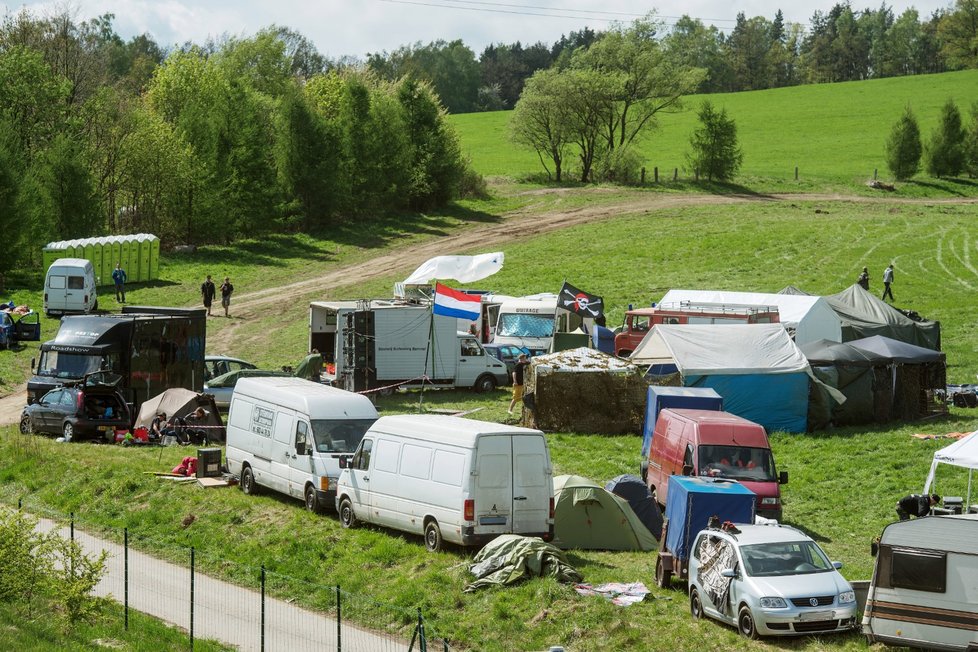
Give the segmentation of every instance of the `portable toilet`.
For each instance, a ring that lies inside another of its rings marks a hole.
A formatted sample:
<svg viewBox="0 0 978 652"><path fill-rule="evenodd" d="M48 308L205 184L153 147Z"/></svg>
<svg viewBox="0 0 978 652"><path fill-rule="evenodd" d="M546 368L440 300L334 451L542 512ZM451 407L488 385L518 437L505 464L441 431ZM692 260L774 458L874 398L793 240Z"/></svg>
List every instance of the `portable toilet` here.
<svg viewBox="0 0 978 652"><path fill-rule="evenodd" d="M101 238L91 238L92 256L90 259L93 264L98 283L103 285L111 282L111 276L104 276L103 259L103 250Z"/></svg>
<svg viewBox="0 0 978 652"><path fill-rule="evenodd" d="M150 273L149 280L155 280L159 278L160 248L160 240L157 236L150 234Z"/></svg>
<svg viewBox="0 0 978 652"><path fill-rule="evenodd" d="M139 247L139 254L140 280L145 281L152 280L151 269L151 255L152 247L150 239L152 237L150 234L140 233L136 237Z"/></svg>
<svg viewBox="0 0 978 652"><path fill-rule="evenodd" d="M64 243L63 241L56 241L48 244L42 250L42 259L43 269L47 270L56 259L61 258L69 257L66 253Z"/></svg>
<svg viewBox="0 0 978 652"><path fill-rule="evenodd" d="M122 242L120 236L111 236L112 263L114 269L115 263L120 263L125 267L122 255Z"/></svg>
<svg viewBox="0 0 978 652"><path fill-rule="evenodd" d="M104 236L97 239L97 247L102 250L102 258L101 273L103 284L113 284L112 277L112 272L114 271L115 263L112 254L111 236Z"/></svg>
<svg viewBox="0 0 978 652"><path fill-rule="evenodd" d="M123 241L128 244L129 248L128 265L126 268L127 275L130 281L135 282L144 280L140 270L139 243L136 239L135 235L130 234L123 237ZM123 246L125 250L125 243Z"/></svg>
<svg viewBox="0 0 978 652"><path fill-rule="evenodd" d="M63 245L64 257L73 258L77 258L81 257L81 252L77 252L77 256L76 254L77 246L76 248L77 240L67 240L63 241Z"/></svg>
<svg viewBox="0 0 978 652"><path fill-rule="evenodd" d="M99 268L95 266L95 257L93 239L91 238L86 238L79 241L79 246L81 247L83 252L81 257L87 260L93 264L93 268L96 278L96 284L100 284L99 277Z"/></svg>

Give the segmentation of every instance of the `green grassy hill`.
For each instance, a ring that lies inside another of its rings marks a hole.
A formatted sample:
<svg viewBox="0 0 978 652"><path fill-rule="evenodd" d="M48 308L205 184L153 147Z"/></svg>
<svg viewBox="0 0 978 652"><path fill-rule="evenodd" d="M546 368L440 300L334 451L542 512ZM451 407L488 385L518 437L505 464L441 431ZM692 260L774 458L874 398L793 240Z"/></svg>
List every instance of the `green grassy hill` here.
<svg viewBox="0 0 978 652"><path fill-rule="evenodd" d="M908 104L916 114L925 143L935 127L940 108L949 97L956 102L966 121L971 104L978 100L978 69L958 72L843 83L812 85L741 93L689 96L685 101L686 111L661 116L660 128L639 147L651 180L653 166L659 166L661 176L679 166L682 177L690 134L697 124L695 112L706 98L737 121L738 133L745 156L741 176L793 180L796 165L801 178L846 183L866 181L877 167L881 178L888 178L883 147L893 125ZM464 151L480 174L517 177L544 172L534 152L517 148L508 140L509 111L458 115L450 117L461 137Z"/></svg>

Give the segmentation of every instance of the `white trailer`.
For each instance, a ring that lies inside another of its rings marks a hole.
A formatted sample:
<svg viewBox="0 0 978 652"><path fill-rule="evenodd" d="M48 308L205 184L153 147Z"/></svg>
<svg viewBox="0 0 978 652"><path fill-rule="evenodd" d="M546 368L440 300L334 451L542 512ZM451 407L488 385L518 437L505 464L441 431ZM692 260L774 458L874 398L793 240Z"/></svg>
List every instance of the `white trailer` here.
<svg viewBox="0 0 978 652"><path fill-rule="evenodd" d="M884 529L878 547L878 554L862 623L864 633L869 641L914 648L969 652L978 648L978 514L935 516L892 523Z"/></svg>
<svg viewBox="0 0 978 652"><path fill-rule="evenodd" d="M339 329L343 335L337 338L336 384L350 391L380 389L392 391L395 386L419 386L423 383L446 387L470 387L478 391L488 391L508 381L505 364L485 352L475 335L458 331L457 319L437 316L433 318L430 305L392 301L371 301L360 309L345 312Z"/></svg>

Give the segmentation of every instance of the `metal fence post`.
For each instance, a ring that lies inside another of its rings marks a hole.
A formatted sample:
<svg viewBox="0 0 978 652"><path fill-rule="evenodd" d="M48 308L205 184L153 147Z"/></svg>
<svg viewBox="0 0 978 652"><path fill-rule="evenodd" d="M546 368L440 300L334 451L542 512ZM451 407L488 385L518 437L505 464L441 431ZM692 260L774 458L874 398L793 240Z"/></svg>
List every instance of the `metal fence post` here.
<svg viewBox="0 0 978 652"><path fill-rule="evenodd" d="M74 512L70 512L70 537L71 541L74 541Z"/></svg>
<svg viewBox="0 0 978 652"><path fill-rule="evenodd" d="M336 584L336 598L337 614L336 618L337 626L337 652L342 652L342 624L341 595L340 586Z"/></svg>
<svg viewBox="0 0 978 652"><path fill-rule="evenodd" d="M18 501L18 511L21 511L22 509L22 498L19 498Z"/></svg>
<svg viewBox="0 0 978 652"><path fill-rule="evenodd" d="M128 631L129 621L129 562L128 549L129 547L128 528L124 528L124 618L125 630Z"/></svg>
<svg viewBox="0 0 978 652"><path fill-rule="evenodd" d="M262 652L265 650L265 635L266 621L265 623L266 614L265 610L266 606L265 600L266 580L266 572L264 564L262 564L261 569L260 581L261 589L260 593L261 597L260 630L260 648Z"/></svg>
<svg viewBox="0 0 978 652"><path fill-rule="evenodd" d="M190 648L192 652L194 648L194 607L195 585L195 548L191 546L190 551L190 635Z"/></svg>
<svg viewBox="0 0 978 652"><path fill-rule="evenodd" d="M426 638L424 630L424 626L421 609L422 608L418 607L418 619L419 641L419 648L420 652L427 652L426 642Z"/></svg>

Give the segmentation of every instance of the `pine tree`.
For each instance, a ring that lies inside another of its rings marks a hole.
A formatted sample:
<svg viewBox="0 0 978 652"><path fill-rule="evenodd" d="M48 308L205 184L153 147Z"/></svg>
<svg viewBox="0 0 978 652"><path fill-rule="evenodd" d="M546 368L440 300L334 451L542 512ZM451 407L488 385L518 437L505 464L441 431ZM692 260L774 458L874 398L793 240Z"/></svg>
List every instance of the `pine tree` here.
<svg viewBox="0 0 978 652"><path fill-rule="evenodd" d="M922 146L919 127L916 119L908 105L903 115L894 125L886 145L886 160L890 171L897 180L906 180L911 178L919 171L922 152Z"/></svg>
<svg viewBox="0 0 978 652"><path fill-rule="evenodd" d="M728 117L725 108L717 112L709 101L705 101L697 115L702 126L693 132L690 141L693 151L688 156L689 163L698 174L711 181L728 181L735 176L743 161L743 154L738 144L736 122Z"/></svg>
<svg viewBox="0 0 978 652"><path fill-rule="evenodd" d="M931 175L939 178L956 176L964 169L964 146L965 136L960 113L953 101L949 99L942 108L940 123L933 134L927 150L927 170Z"/></svg>
<svg viewBox="0 0 978 652"><path fill-rule="evenodd" d="M978 177L978 100L972 104L970 112L971 122L965 138L964 145L965 168L971 178Z"/></svg>

